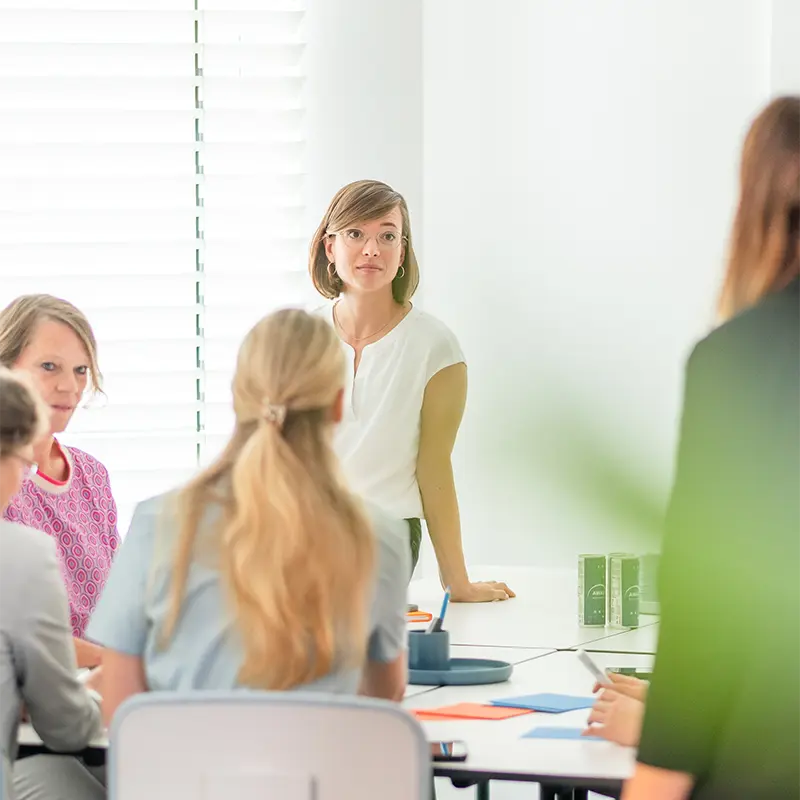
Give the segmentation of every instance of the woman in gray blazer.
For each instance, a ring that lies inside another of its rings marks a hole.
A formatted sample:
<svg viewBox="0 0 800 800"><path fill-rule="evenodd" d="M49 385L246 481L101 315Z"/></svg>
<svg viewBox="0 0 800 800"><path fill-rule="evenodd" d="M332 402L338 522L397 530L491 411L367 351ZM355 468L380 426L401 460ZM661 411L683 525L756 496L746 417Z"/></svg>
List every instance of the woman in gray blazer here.
<svg viewBox="0 0 800 800"><path fill-rule="evenodd" d="M47 749L62 753L78 752L103 731L98 695L79 683L66 594L53 541L45 533L0 519L0 738L5 796L11 800L69 800L102 798L106 794L103 785L75 756L41 755L16 761L18 726L25 712ZM32 387L19 374L0 368L0 515L19 488L27 472L33 469L33 444L47 429L48 412Z"/></svg>

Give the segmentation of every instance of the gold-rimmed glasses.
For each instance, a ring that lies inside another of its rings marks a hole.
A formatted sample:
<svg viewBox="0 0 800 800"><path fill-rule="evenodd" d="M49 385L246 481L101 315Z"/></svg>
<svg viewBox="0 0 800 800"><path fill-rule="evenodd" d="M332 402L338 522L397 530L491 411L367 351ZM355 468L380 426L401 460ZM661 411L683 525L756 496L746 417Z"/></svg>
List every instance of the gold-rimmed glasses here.
<svg viewBox="0 0 800 800"><path fill-rule="evenodd" d="M356 228L348 228L341 231L337 231L329 232L328 235L336 235L340 236L347 247L351 249L362 248L373 237L368 235L360 229ZM397 230L388 229L383 230L374 237L380 250L396 250L406 238Z"/></svg>

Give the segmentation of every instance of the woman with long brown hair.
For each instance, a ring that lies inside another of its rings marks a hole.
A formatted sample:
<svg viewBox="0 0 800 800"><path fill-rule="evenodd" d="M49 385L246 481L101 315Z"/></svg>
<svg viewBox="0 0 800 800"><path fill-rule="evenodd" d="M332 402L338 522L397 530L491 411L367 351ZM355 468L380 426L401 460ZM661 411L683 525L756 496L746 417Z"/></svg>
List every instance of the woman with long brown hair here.
<svg viewBox="0 0 800 800"><path fill-rule="evenodd" d="M685 397L675 483L669 510L659 586L662 617L654 675L649 688L636 770L623 795L624 800L744 799L787 800L800 795L800 96L775 98L757 117L745 139L741 166L740 197L733 228L728 268L720 301L721 326L696 347L687 365Z"/></svg>
<svg viewBox="0 0 800 800"><path fill-rule="evenodd" d="M330 439L342 412L344 361L336 334L324 320L299 310L284 310L265 317L249 332L240 349L232 388L236 425L231 440L217 460L176 493L140 504L89 627L89 636L105 646L103 688L104 715L109 721L119 704L133 694L149 690L252 688L274 690L305 688L347 693L361 692L399 700L405 688L406 580L410 560L397 524L365 509L343 484Z"/></svg>

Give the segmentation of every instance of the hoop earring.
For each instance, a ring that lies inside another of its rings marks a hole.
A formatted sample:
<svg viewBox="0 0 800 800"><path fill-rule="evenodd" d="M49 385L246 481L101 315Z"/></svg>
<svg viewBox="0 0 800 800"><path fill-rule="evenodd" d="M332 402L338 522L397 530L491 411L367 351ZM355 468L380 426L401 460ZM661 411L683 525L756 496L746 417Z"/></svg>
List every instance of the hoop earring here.
<svg viewBox="0 0 800 800"><path fill-rule="evenodd" d="M406 274L404 266L401 265L400 269L398 272L396 277L402 279L405 275Z"/></svg>

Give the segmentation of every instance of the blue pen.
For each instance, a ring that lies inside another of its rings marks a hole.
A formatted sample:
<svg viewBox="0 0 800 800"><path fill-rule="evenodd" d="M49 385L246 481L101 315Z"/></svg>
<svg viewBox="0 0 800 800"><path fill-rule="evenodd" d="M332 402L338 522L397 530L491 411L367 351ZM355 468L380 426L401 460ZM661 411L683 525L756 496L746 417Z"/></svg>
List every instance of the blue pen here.
<svg viewBox="0 0 800 800"><path fill-rule="evenodd" d="M443 624L443 622L448 608L451 592L449 585L446 589L441 610L440 613L439 618Z"/></svg>
<svg viewBox="0 0 800 800"><path fill-rule="evenodd" d="M427 631L428 633L441 632L445 616L449 603L451 591L449 586L447 587L445 593L440 613L438 617L433 620Z"/></svg>

